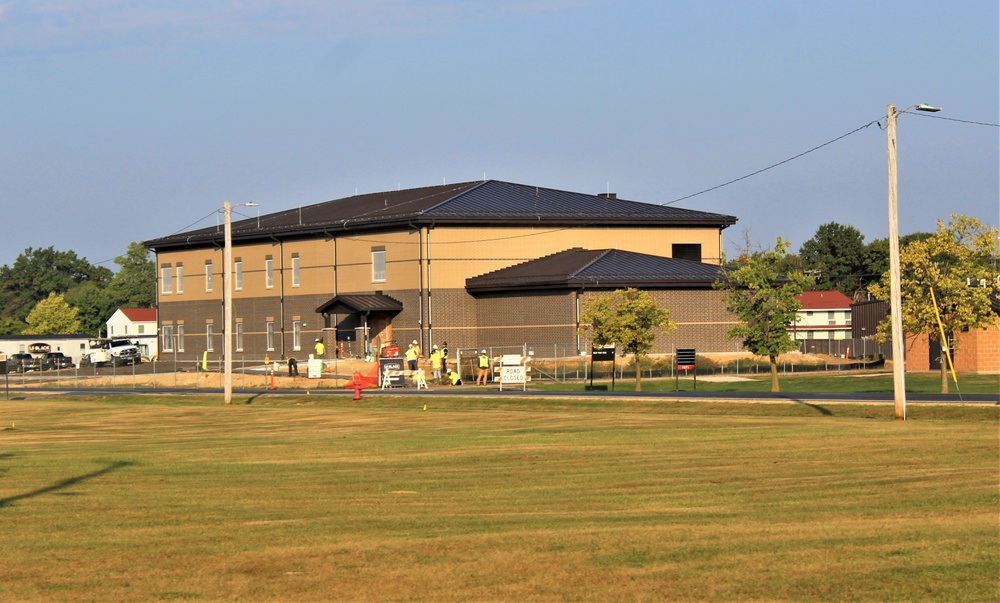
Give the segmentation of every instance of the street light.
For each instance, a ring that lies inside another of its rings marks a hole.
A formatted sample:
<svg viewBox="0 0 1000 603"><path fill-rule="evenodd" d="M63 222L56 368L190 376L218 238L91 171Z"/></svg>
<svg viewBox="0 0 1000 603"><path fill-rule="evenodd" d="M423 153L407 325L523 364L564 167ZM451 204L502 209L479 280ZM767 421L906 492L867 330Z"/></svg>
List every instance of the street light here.
<svg viewBox="0 0 1000 603"><path fill-rule="evenodd" d="M890 315L893 361L893 374L895 409L895 419L905 421L905 369L902 321L901 295L897 195L896 123L899 115L911 109L928 112L939 112L940 108L924 104L912 105L901 111L897 111L894 104L888 104L887 109L888 168L888 199L890 286Z"/></svg>
<svg viewBox="0 0 1000 603"><path fill-rule="evenodd" d="M224 401L227 405L232 403L232 276L232 233L231 222L232 206L229 200L225 200L223 208L225 226L224 231L223 268L224 284ZM256 203L244 203L236 205L248 207L256 206Z"/></svg>

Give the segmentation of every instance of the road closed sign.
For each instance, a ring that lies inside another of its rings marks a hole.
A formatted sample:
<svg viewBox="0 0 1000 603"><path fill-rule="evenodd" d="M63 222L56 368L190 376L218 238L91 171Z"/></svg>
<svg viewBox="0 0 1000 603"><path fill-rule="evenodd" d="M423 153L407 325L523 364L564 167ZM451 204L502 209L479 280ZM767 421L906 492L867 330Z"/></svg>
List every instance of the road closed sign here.
<svg viewBox="0 0 1000 603"><path fill-rule="evenodd" d="M518 366L500 366L500 379L501 383L506 385L513 384L524 384L526 380L526 367L522 365Z"/></svg>

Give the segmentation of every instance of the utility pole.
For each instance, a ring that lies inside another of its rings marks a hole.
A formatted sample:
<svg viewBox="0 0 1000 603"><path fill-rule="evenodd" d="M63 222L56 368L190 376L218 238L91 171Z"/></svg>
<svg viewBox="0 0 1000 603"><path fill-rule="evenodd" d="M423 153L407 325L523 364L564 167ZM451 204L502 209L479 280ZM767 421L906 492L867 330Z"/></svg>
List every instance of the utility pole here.
<svg viewBox="0 0 1000 603"><path fill-rule="evenodd" d="M894 104L888 104L887 109L888 171L888 201L890 284L890 307L895 415L896 420L905 420L906 412L904 338L902 323L900 258L898 224L897 173L896 128L898 116L912 108L920 111L937 112L941 109L924 104L912 105L901 111L897 112Z"/></svg>

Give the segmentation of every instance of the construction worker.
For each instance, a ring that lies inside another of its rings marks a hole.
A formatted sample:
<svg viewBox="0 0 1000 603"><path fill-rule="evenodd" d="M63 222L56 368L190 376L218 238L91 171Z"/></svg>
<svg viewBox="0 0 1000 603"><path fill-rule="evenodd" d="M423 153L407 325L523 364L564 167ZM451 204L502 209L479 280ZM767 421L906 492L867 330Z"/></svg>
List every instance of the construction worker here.
<svg viewBox="0 0 1000 603"><path fill-rule="evenodd" d="M407 364L407 368L412 371L416 371L418 366L418 349L414 342L409 345L405 355L406 360Z"/></svg>
<svg viewBox="0 0 1000 603"><path fill-rule="evenodd" d="M445 341L443 341L440 349L442 360L442 365L447 369L448 353L448 343Z"/></svg>
<svg viewBox="0 0 1000 603"><path fill-rule="evenodd" d="M452 371L451 369L447 369L446 375L449 381L452 386L462 385L461 377L457 371Z"/></svg>
<svg viewBox="0 0 1000 603"><path fill-rule="evenodd" d="M314 353L315 351L314 358L323 359L325 355L325 347L320 338L315 339Z"/></svg>
<svg viewBox="0 0 1000 603"><path fill-rule="evenodd" d="M442 379L442 354L437 345L433 345L431 354L430 355L430 360L433 377L436 383L440 383Z"/></svg>
<svg viewBox="0 0 1000 603"><path fill-rule="evenodd" d="M489 374L490 366L490 360L485 349L481 351L481 352L478 358L478 364L477 385L485 385Z"/></svg>

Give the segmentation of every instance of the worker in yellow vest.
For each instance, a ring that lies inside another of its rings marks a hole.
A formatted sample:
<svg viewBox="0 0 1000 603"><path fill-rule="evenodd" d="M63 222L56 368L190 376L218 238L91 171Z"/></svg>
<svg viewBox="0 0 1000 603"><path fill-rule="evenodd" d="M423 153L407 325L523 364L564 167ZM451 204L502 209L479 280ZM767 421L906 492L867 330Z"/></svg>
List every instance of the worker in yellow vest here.
<svg viewBox="0 0 1000 603"><path fill-rule="evenodd" d="M440 383L442 379L442 373L443 355L437 345L433 345L431 354L430 355L430 360L433 377L436 383Z"/></svg>
<svg viewBox="0 0 1000 603"><path fill-rule="evenodd" d="M478 364L477 385L486 385L490 367L490 360L484 348L478 358Z"/></svg>
<svg viewBox="0 0 1000 603"><path fill-rule="evenodd" d="M411 343L408 348L405 354L405 358L407 363L407 368L412 371L417 370L418 349L415 345Z"/></svg>

